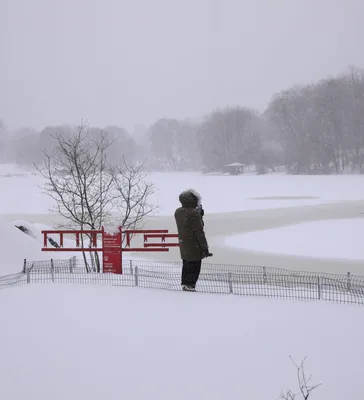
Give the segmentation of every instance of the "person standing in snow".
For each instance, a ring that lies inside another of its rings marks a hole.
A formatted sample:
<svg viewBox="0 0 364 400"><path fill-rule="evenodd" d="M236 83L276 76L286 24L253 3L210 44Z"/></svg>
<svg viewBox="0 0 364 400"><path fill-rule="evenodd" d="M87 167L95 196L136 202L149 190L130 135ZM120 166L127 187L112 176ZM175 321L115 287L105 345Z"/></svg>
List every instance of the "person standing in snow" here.
<svg viewBox="0 0 364 400"><path fill-rule="evenodd" d="M209 249L204 230L204 224L202 218L204 213L201 204L201 197L193 188L182 192L179 196L179 200L182 206L177 208L174 215L177 227L180 252L183 263L181 281L182 289L186 291L194 291L200 274L201 269L202 259L212 256Z"/></svg>

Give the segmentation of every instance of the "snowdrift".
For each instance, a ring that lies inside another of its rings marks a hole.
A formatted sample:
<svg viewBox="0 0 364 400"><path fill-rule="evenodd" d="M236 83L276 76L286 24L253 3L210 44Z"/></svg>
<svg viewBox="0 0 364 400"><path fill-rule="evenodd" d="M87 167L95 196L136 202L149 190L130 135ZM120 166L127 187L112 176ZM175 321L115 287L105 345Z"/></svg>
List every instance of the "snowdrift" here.
<svg viewBox="0 0 364 400"><path fill-rule="evenodd" d="M57 258L66 259L74 256L74 254L62 252L63 253L52 253L52 255L41 251L43 244L43 237L41 234L41 229L51 229L50 227L39 224L31 224L25 221L16 221L12 223L0 218L0 252L1 256L0 271L0 276L16 273L22 271L24 259L35 261L47 260L51 258ZM27 234L18 229L16 226L23 226L30 232Z"/></svg>
<svg viewBox="0 0 364 400"><path fill-rule="evenodd" d="M24 258L36 260L40 260L43 255L44 256L40 250L41 246L39 240L21 231L14 225L0 218L0 251L1 257L0 272L0 276L16 273L21 271L23 267Z"/></svg>
<svg viewBox="0 0 364 400"><path fill-rule="evenodd" d="M115 288L63 285L29 285L25 287L0 291L1 328L0 333L0 398L8 400L34 399L43 400L158 399L162 400L209 399L245 399L254 400L277 399L281 391L288 388L296 391L296 371L289 358L290 354L298 363L307 355L306 372L312 375L312 382L324 384L311 396L323 400L361 399L363 395L362 378L364 350L362 340L364 334L363 307L341 306L336 304L302 303L178 292L156 292L144 289Z"/></svg>

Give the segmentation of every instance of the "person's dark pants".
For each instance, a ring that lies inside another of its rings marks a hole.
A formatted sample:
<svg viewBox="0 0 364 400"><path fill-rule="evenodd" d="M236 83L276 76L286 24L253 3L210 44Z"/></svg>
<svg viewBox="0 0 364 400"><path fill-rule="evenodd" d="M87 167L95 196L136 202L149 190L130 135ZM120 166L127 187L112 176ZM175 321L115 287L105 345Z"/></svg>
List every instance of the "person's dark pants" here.
<svg viewBox="0 0 364 400"><path fill-rule="evenodd" d="M181 283L183 285L189 286L194 288L195 287L198 280L200 274L202 261L200 260L195 261L191 261L183 260L182 274L182 278Z"/></svg>

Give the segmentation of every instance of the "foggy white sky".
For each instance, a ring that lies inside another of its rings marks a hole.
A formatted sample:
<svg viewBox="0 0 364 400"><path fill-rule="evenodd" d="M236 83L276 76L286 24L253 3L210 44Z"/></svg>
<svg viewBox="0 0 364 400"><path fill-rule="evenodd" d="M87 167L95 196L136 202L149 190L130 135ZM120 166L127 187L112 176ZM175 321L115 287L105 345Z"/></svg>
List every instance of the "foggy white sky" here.
<svg viewBox="0 0 364 400"><path fill-rule="evenodd" d="M364 66L364 0L0 0L0 116L9 127L32 126L41 130L46 124L77 123L84 117L93 125L117 124L131 130L136 123L149 124L162 117L174 117L179 118L200 116L219 106L242 105L264 109L273 93L296 83L307 83L331 74L343 72L349 64Z"/></svg>

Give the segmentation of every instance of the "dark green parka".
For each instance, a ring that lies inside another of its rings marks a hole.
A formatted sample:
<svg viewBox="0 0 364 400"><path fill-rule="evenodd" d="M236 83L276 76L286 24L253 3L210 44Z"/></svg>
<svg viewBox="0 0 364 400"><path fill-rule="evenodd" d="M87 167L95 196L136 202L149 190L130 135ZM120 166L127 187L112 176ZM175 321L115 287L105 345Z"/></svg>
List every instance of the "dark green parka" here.
<svg viewBox="0 0 364 400"><path fill-rule="evenodd" d="M208 244L205 236L202 218L200 213L196 208L200 201L200 197L198 193L193 190L188 190L181 193L179 197L182 207L178 208L174 213L179 239L179 244L181 257L183 260L192 261L202 260L209 253Z"/></svg>

